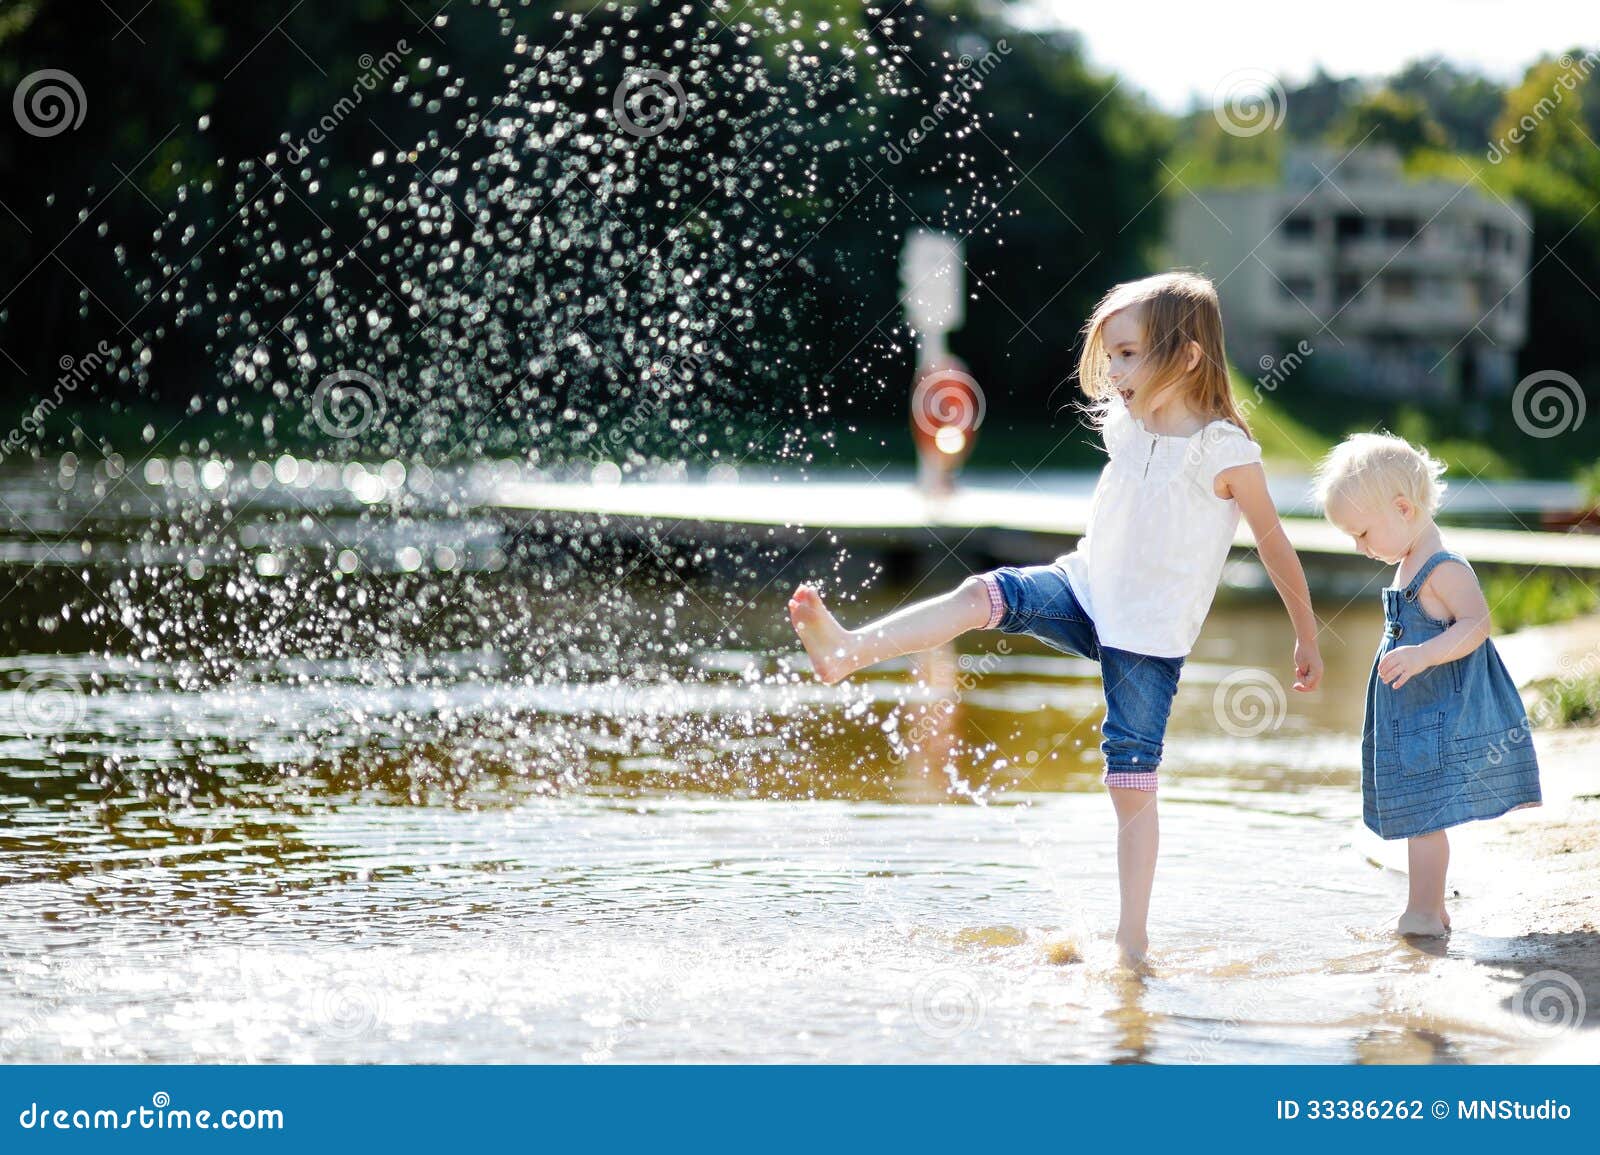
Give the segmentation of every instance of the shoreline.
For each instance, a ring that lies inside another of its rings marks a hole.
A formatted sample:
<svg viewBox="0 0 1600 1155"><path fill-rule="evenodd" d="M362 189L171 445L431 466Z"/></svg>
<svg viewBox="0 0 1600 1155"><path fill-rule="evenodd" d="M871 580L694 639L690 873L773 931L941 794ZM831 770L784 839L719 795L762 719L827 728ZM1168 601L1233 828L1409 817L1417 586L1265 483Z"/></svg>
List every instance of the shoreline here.
<svg viewBox="0 0 1600 1155"><path fill-rule="evenodd" d="M1531 1061L1600 1063L1600 904L1596 900L1596 881L1600 879L1600 781L1593 772L1600 763L1600 726L1535 731L1544 805L1451 830L1453 906L1462 913L1456 924L1473 935L1479 963L1499 970L1509 982L1503 1008L1536 1028ZM1575 1024L1575 1028L1552 1029L1546 1038L1540 1028L1544 1022Z"/></svg>

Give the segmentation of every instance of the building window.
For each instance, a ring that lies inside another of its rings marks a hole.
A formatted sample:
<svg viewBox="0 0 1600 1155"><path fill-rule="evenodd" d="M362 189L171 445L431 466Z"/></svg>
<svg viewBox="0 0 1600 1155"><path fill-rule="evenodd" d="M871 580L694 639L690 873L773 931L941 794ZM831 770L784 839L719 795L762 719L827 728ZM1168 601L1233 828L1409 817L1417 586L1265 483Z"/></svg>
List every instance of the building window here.
<svg viewBox="0 0 1600 1155"><path fill-rule="evenodd" d="M1387 300L1396 301L1409 301L1415 299L1417 295L1417 286L1416 279L1411 273L1390 273L1384 279L1384 296Z"/></svg>
<svg viewBox="0 0 1600 1155"><path fill-rule="evenodd" d="M1283 234L1286 239L1298 242L1307 242L1313 239L1315 230L1312 218L1303 214L1294 214L1286 218L1283 223Z"/></svg>
<svg viewBox="0 0 1600 1155"><path fill-rule="evenodd" d="M1287 300L1297 300L1309 304L1310 298L1315 294L1315 283L1313 277L1302 275L1284 277L1278 284L1281 297Z"/></svg>
<svg viewBox="0 0 1600 1155"><path fill-rule="evenodd" d="M1342 242L1357 239L1362 236L1365 230L1365 221L1363 217L1357 214L1340 214L1335 219L1335 232L1336 240Z"/></svg>
<svg viewBox="0 0 1600 1155"><path fill-rule="evenodd" d="M1338 306L1342 308L1354 300L1361 291L1363 284L1362 278L1358 275L1349 273L1341 273L1336 276L1335 287L1335 294Z"/></svg>
<svg viewBox="0 0 1600 1155"><path fill-rule="evenodd" d="M1389 216L1384 218L1382 228L1383 236L1387 239L1392 240L1409 241L1415 238L1420 230L1420 224L1414 216Z"/></svg>

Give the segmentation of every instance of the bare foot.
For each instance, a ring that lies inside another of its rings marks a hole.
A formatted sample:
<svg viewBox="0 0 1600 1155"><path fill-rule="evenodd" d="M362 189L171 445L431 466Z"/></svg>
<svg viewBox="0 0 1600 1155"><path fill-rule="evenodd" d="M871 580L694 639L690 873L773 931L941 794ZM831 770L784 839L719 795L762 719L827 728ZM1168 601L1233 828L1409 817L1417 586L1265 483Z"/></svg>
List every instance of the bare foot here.
<svg viewBox="0 0 1600 1155"><path fill-rule="evenodd" d="M834 684L846 678L859 667L854 661L854 636L838 622L827 608L817 590L809 585L800 585L787 604L791 621L807 653L816 676L825 684Z"/></svg>
<svg viewBox="0 0 1600 1155"><path fill-rule="evenodd" d="M1396 928L1398 934L1431 937L1442 937L1450 932L1450 924L1448 918L1443 912L1429 913L1406 910L1398 920Z"/></svg>
<svg viewBox="0 0 1600 1155"><path fill-rule="evenodd" d="M1142 971L1147 968L1148 941L1145 935L1125 936L1119 933L1115 939L1120 963L1131 970Z"/></svg>

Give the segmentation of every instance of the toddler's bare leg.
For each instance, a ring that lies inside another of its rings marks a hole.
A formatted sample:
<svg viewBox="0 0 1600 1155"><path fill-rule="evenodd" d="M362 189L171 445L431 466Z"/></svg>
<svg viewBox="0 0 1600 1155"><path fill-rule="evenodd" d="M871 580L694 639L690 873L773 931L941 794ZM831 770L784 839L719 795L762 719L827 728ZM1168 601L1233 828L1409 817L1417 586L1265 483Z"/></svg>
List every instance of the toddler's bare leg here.
<svg viewBox="0 0 1600 1155"><path fill-rule="evenodd" d="M1402 934L1437 936L1447 933L1450 928L1450 921L1444 905L1445 886L1449 857L1449 847L1446 831L1440 830L1408 840L1409 888L1408 906L1398 921L1397 930Z"/></svg>
<svg viewBox="0 0 1600 1155"><path fill-rule="evenodd" d="M844 628L824 604L818 591L808 584L798 587L788 604L791 620L821 681L832 684L865 667L890 658L933 649L971 630L983 628L989 620L990 610L987 588L977 577L970 577L955 589L943 595L912 604L854 630Z"/></svg>

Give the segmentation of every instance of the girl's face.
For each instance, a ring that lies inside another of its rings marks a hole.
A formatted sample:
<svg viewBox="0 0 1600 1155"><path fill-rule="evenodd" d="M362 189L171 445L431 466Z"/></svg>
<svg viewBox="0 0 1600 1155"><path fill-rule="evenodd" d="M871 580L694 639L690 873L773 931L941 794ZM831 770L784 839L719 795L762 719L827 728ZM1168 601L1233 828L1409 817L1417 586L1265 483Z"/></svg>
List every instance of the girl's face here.
<svg viewBox="0 0 1600 1155"><path fill-rule="evenodd" d="M1131 408L1148 375L1144 371L1146 354L1142 305L1134 305L1112 314L1104 321L1101 331L1101 341L1108 359L1108 379Z"/></svg>
<svg viewBox="0 0 1600 1155"><path fill-rule="evenodd" d="M1390 504L1368 507L1356 499L1340 495L1330 501L1326 512L1329 521L1353 539L1354 545L1367 556L1388 564L1397 564L1407 556L1426 528L1419 510L1404 497L1396 497Z"/></svg>

